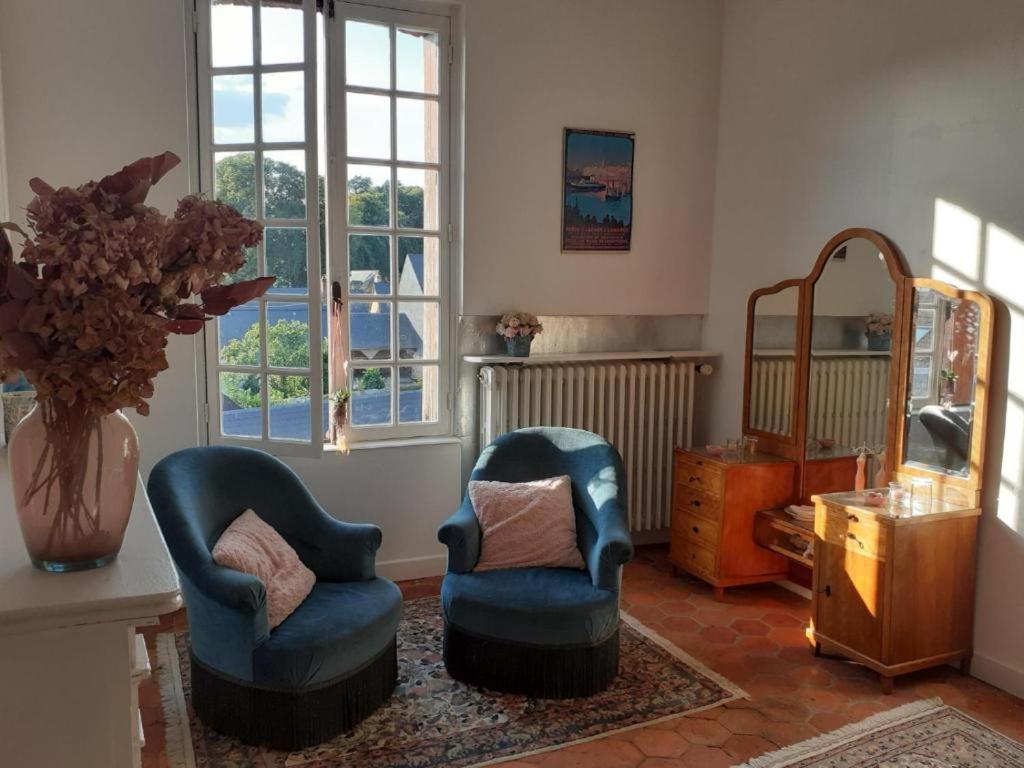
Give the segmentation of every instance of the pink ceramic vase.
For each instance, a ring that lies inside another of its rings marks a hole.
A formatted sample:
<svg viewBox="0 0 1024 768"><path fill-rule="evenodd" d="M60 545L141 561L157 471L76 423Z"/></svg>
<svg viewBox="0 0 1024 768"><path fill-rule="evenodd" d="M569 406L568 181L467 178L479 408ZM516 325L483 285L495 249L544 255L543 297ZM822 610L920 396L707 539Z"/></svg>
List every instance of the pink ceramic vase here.
<svg viewBox="0 0 1024 768"><path fill-rule="evenodd" d="M135 495L139 457L138 438L129 421L119 412L107 415L100 415L55 401L43 401L17 426L9 441L9 460L14 500L25 544L33 563L39 568L57 572L74 571L100 567L114 560L121 547Z"/></svg>

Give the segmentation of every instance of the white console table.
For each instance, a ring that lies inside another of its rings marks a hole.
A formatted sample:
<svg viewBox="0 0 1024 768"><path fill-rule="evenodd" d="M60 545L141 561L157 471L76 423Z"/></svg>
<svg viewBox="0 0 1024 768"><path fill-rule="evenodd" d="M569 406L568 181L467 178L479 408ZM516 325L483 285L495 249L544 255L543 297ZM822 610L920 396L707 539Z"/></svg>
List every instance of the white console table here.
<svg viewBox="0 0 1024 768"><path fill-rule="evenodd" d="M6 450L0 450L0 765L39 768L131 768L140 764L142 735L137 696L137 682L149 672L148 656L135 627L155 623L159 616L177 610L181 604L179 581L140 479L122 550L114 562L97 570L56 575L33 568L24 547L10 489Z"/></svg>

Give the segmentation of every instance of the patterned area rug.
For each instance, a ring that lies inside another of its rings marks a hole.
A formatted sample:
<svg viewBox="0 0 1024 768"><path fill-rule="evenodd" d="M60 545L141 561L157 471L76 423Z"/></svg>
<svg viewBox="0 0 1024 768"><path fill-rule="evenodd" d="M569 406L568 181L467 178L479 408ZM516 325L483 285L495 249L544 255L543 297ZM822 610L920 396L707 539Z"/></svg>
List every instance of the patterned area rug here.
<svg viewBox="0 0 1024 768"><path fill-rule="evenodd" d="M873 716L860 722L752 760L739 768L1024 768L1024 746L976 721L954 708L943 704L939 697L905 705Z"/></svg>
<svg viewBox="0 0 1024 768"><path fill-rule="evenodd" d="M168 743L178 748L167 753L172 768L335 768L348 765L363 768L466 768L548 750L713 707L747 694L629 617L622 615L620 676L608 691L585 700L536 700L490 692L461 684L447 676L441 657L443 626L437 597L407 602L399 632L399 684L391 701L349 734L304 751L287 753L246 746L202 726L191 710L187 634L159 636L158 661Z"/></svg>

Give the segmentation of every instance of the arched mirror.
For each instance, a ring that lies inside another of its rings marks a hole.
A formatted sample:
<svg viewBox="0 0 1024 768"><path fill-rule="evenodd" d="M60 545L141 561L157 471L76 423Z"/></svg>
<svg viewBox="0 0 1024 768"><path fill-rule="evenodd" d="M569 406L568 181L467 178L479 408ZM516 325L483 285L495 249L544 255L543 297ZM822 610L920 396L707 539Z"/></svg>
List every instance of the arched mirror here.
<svg viewBox="0 0 1024 768"><path fill-rule="evenodd" d="M896 312L899 285L879 244L865 237L852 237L836 245L827 256L817 277L810 287L811 326L806 412L807 460L827 460L856 455L864 449L878 457L886 450L891 388L895 375L892 364L893 319Z"/></svg>
<svg viewBox="0 0 1024 768"><path fill-rule="evenodd" d="M748 302L748 324L749 374L746 381L745 406L746 433L784 444L796 444L796 422L798 366L800 345L800 330L799 316L802 280L789 280L767 289L755 291Z"/></svg>
<svg viewBox="0 0 1024 768"><path fill-rule="evenodd" d="M983 294L960 290L936 280L913 280L913 289L907 298L911 316L908 362L903 390L900 471L908 474L936 476L945 498L965 503L977 503L973 493L981 486L980 470L983 459L983 439L980 425L984 423L988 379L992 308L991 299Z"/></svg>

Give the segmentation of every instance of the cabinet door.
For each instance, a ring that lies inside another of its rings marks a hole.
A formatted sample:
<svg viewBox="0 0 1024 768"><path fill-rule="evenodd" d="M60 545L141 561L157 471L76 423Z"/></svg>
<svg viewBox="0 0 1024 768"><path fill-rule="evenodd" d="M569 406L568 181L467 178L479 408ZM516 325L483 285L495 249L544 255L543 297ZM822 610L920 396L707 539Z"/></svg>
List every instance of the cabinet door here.
<svg viewBox="0 0 1024 768"><path fill-rule="evenodd" d="M849 550L844 546L817 538L815 545L815 630L838 643L873 659L880 660L884 609L884 587L885 563Z"/></svg>

